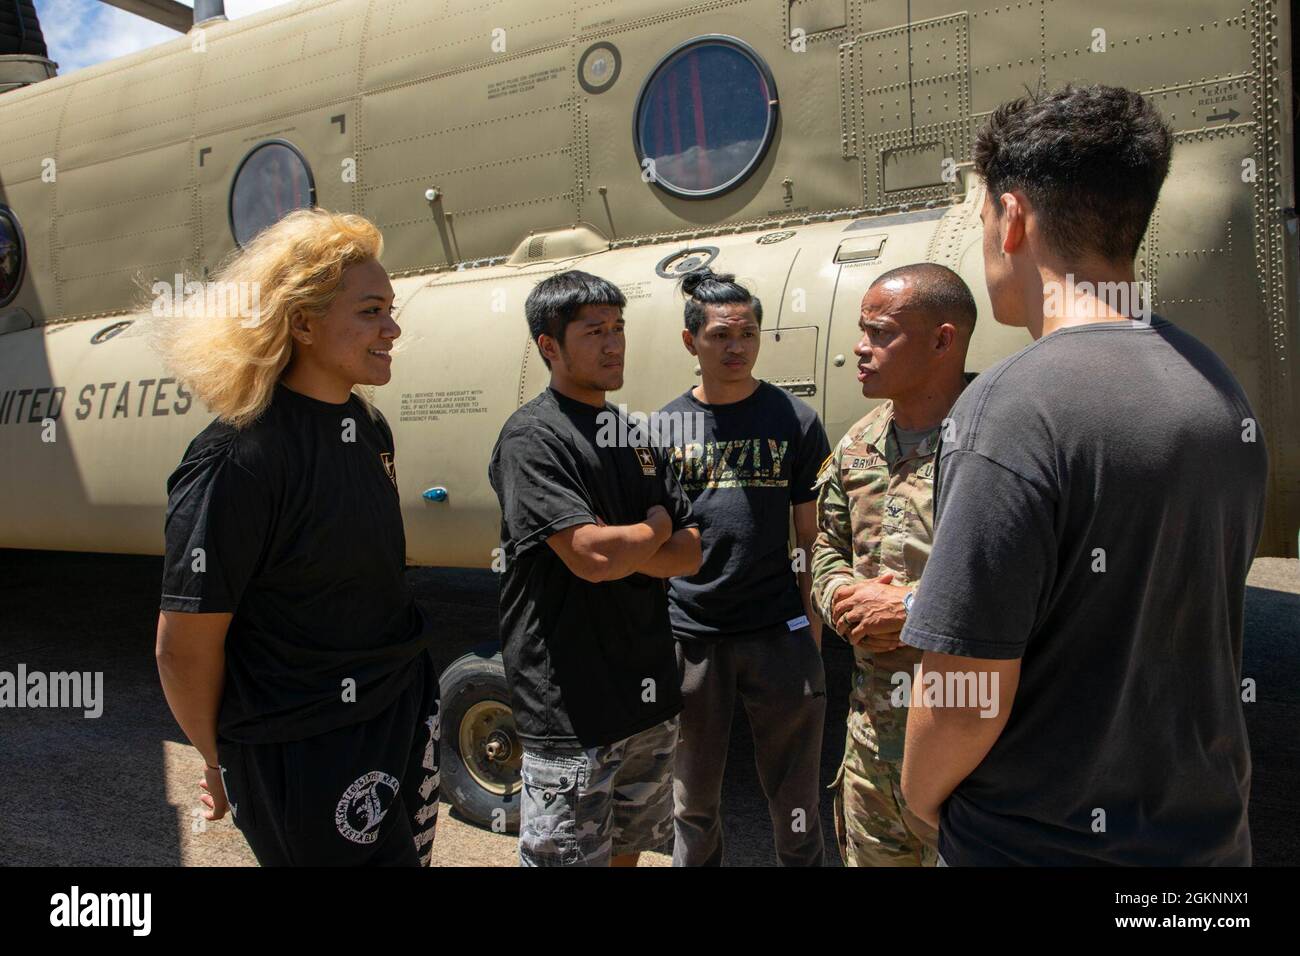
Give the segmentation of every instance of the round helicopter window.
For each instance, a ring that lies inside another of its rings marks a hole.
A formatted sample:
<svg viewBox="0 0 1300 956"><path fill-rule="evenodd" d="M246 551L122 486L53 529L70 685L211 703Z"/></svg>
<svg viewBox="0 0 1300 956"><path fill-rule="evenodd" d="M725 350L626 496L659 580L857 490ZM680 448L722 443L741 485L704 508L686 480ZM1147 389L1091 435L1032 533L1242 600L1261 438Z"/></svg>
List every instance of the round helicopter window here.
<svg viewBox="0 0 1300 956"><path fill-rule="evenodd" d="M230 222L236 243L242 247L261 231L294 210L313 207L315 200L315 188L310 169L304 157L292 144L282 141L268 141L257 146L246 156L235 175L230 198Z"/></svg>
<svg viewBox="0 0 1300 956"><path fill-rule="evenodd" d="M23 279L25 264L25 246L21 230L16 217L7 207L0 206L0 307L8 305L16 296Z"/></svg>
<svg viewBox="0 0 1300 956"><path fill-rule="evenodd" d="M640 95L635 116L635 144L644 177L672 194L693 198L715 196L741 184L761 161L775 133L777 113L777 95L772 75L757 53L736 38L713 36L694 39L670 52L651 74Z"/></svg>

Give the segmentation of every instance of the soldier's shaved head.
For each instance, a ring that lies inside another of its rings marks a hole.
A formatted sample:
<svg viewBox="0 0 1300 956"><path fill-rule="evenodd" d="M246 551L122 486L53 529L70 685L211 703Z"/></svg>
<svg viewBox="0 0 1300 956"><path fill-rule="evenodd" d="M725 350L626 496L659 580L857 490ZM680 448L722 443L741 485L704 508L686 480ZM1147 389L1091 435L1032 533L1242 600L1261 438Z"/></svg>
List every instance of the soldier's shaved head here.
<svg viewBox="0 0 1300 956"><path fill-rule="evenodd" d="M893 400L896 413L908 418L919 409L916 417L928 419L934 402L953 401L962 388L966 355L976 320L976 305L968 287L954 271L934 263L916 263L891 270L876 278L863 295L859 322L862 338L854 348L864 397Z"/></svg>
<svg viewBox="0 0 1300 956"><path fill-rule="evenodd" d="M927 314L937 323L950 322L968 338L973 334L977 316L977 307L970 289L961 277L951 269L936 263L923 262L903 266L887 271L873 281L870 288L884 287L905 296L906 307Z"/></svg>

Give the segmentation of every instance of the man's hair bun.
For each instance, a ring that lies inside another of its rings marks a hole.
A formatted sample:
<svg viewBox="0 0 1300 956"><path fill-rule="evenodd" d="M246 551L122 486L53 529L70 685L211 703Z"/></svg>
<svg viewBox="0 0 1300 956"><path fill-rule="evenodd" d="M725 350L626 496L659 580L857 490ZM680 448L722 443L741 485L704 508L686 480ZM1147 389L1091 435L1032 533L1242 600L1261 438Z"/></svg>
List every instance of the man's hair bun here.
<svg viewBox="0 0 1300 956"><path fill-rule="evenodd" d="M689 297L695 297L696 290L706 282L715 282L721 284L733 284L736 277L732 274L716 274L709 268L705 267L686 274L681 281L682 292Z"/></svg>

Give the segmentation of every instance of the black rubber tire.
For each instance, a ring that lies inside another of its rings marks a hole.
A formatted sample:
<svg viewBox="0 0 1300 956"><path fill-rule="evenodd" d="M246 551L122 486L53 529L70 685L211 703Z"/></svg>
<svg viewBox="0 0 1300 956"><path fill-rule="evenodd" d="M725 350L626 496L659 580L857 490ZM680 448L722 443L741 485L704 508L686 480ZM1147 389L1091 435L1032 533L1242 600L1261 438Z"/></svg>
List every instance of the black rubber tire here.
<svg viewBox="0 0 1300 956"><path fill-rule="evenodd" d="M479 825L490 828L503 817L498 811L504 810L504 832L518 833L520 793L502 795L484 788L468 771L459 749L461 721L471 707L481 700L495 700L511 706L503 662L498 647L494 644L477 648L452 662L440 676L441 704L441 783L442 795L462 816Z"/></svg>

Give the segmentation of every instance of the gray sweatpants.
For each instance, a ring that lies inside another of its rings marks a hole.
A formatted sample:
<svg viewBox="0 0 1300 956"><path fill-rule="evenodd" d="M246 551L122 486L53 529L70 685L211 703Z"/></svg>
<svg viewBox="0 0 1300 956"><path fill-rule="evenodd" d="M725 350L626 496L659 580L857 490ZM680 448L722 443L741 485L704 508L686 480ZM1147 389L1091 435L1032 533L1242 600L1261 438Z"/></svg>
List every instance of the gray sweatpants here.
<svg viewBox="0 0 1300 956"><path fill-rule="evenodd" d="M768 638L706 642L689 639L677 641L677 658L684 702L674 768L674 866L722 865L723 837L720 816L721 793L736 694L740 695L752 728L759 779L768 803L778 858L783 866L821 866L824 852L819 810L820 796L818 781L826 699L822 657L807 628L791 633Z"/></svg>

